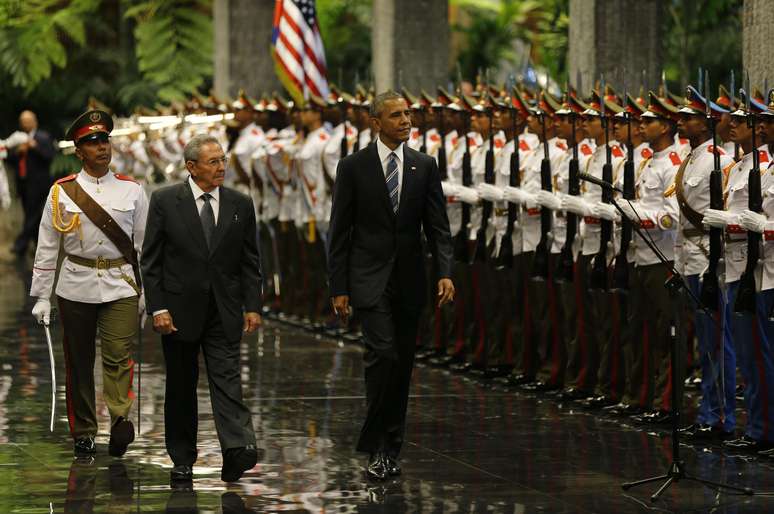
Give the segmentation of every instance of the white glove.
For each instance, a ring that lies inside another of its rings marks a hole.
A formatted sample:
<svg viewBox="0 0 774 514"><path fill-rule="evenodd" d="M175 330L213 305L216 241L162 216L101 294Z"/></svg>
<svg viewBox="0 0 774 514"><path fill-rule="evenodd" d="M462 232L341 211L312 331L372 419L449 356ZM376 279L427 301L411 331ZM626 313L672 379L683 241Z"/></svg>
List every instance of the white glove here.
<svg viewBox="0 0 774 514"><path fill-rule="evenodd" d="M458 195L459 187L458 185L448 181L442 181L441 184L444 197L453 197Z"/></svg>
<svg viewBox="0 0 774 514"><path fill-rule="evenodd" d="M469 187L463 186L458 186L457 196L462 202L467 203L472 205L476 205L479 200L479 196L478 192L474 189Z"/></svg>
<svg viewBox="0 0 774 514"><path fill-rule="evenodd" d="M571 195L564 195L561 200L561 209L582 216L589 216L591 213L591 205L580 197Z"/></svg>
<svg viewBox="0 0 774 514"><path fill-rule="evenodd" d="M592 206L592 215L595 217L611 221L620 221L620 214L615 207L611 204L600 202L598 202Z"/></svg>
<svg viewBox="0 0 774 514"><path fill-rule="evenodd" d="M732 220L734 217L734 213L722 210L708 209L704 212L704 216L702 223L707 226L718 228L725 228L727 225L732 224Z"/></svg>
<svg viewBox="0 0 774 514"><path fill-rule="evenodd" d="M51 305L49 300L44 298L38 298L32 310L32 315L39 323L47 326L50 322Z"/></svg>
<svg viewBox="0 0 774 514"><path fill-rule="evenodd" d="M527 192L520 188L509 186L504 187L504 199L512 203L524 204L527 203L535 203L535 195Z"/></svg>
<svg viewBox="0 0 774 514"><path fill-rule="evenodd" d="M766 230L768 222L768 218L764 215L748 210L744 210L739 215L739 224L747 230L758 233L762 233Z"/></svg>
<svg viewBox="0 0 774 514"><path fill-rule="evenodd" d="M635 222L639 222L639 219L645 217L641 210L640 205L636 202L631 202L623 200L618 203L621 209L629 220Z"/></svg>
<svg viewBox="0 0 774 514"><path fill-rule="evenodd" d="M29 141L29 136L27 133L20 131L15 131L6 139L5 144L7 148L13 148Z"/></svg>
<svg viewBox="0 0 774 514"><path fill-rule="evenodd" d="M560 210L562 205L562 201L560 197L561 193L557 193L555 194L551 192L543 190L540 190L535 196L535 200L537 204L552 210Z"/></svg>
<svg viewBox="0 0 774 514"><path fill-rule="evenodd" d="M504 198L504 193L502 189L493 185L485 183L479 183L476 187L477 192L482 199L487 200L493 202L502 201Z"/></svg>

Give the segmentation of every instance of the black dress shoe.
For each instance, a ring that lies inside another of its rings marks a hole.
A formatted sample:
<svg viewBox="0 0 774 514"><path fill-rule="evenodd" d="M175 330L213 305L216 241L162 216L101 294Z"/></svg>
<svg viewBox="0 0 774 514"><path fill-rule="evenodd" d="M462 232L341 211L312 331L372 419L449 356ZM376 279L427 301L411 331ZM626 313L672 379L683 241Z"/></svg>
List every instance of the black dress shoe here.
<svg viewBox="0 0 774 514"><path fill-rule="evenodd" d="M488 379L495 379L503 377L507 377L511 372L513 368L509 365L497 365L488 367L483 378Z"/></svg>
<svg viewBox="0 0 774 514"><path fill-rule="evenodd" d="M532 392L546 392L557 391L561 389L561 386L550 382L545 382L538 380L532 382L526 383L521 386L521 389Z"/></svg>
<svg viewBox="0 0 774 514"><path fill-rule="evenodd" d="M134 428L132 422L122 417L119 417L111 429L108 451L109 455L116 457L123 456L126 452L129 444L133 442L135 437Z"/></svg>
<svg viewBox="0 0 774 514"><path fill-rule="evenodd" d="M377 452L370 455L366 468L366 477L372 480L384 480L387 478L388 474L387 464L385 455L381 452Z"/></svg>
<svg viewBox="0 0 774 514"><path fill-rule="evenodd" d="M733 432L726 431L721 428L722 427L698 423L678 429L678 434L685 439L691 441L721 441L729 439L733 436Z"/></svg>
<svg viewBox="0 0 774 514"><path fill-rule="evenodd" d="M583 399L593 396L593 393L577 387L573 386L565 389L557 394L557 398L567 401L567 400L572 401L576 400Z"/></svg>
<svg viewBox="0 0 774 514"><path fill-rule="evenodd" d="M191 465L175 465L172 469L170 473L170 478L172 482L190 482L193 478L193 473Z"/></svg>
<svg viewBox="0 0 774 514"><path fill-rule="evenodd" d="M465 357L463 353L455 353L457 354L446 355L442 355L435 357L431 358L429 361L431 365L435 366L448 368L453 365L465 363Z"/></svg>
<svg viewBox="0 0 774 514"><path fill-rule="evenodd" d="M400 476L402 473L402 469L398 461L398 458L387 455L385 458L385 465L388 476Z"/></svg>
<svg viewBox="0 0 774 514"><path fill-rule="evenodd" d="M748 453L760 453L774 448L774 443L766 441L761 441L751 438L745 435L736 439L727 440L722 443L723 449Z"/></svg>
<svg viewBox="0 0 774 514"><path fill-rule="evenodd" d="M536 377L521 373L520 374L514 375L512 374L507 377L507 381L508 385L513 386L520 386L524 384L530 383L535 381L535 378Z"/></svg>
<svg viewBox="0 0 774 514"><path fill-rule="evenodd" d="M473 366L473 364L468 362L460 362L462 363L451 364L449 367L450 370L456 373L465 373L469 371Z"/></svg>
<svg viewBox="0 0 774 514"><path fill-rule="evenodd" d="M600 409L609 406L617 405L619 403L613 399L605 395L599 395L595 396L592 396L578 401L579 404L586 408L591 409Z"/></svg>
<svg viewBox="0 0 774 514"><path fill-rule="evenodd" d="M613 405L603 407L602 410L604 414L608 414L614 416L629 416L641 414L643 413L643 409L639 405L620 402L620 403Z"/></svg>
<svg viewBox="0 0 774 514"><path fill-rule="evenodd" d="M74 456L77 458L87 458L93 456L96 452L96 445L95 440L93 436L78 437L74 442Z"/></svg>
<svg viewBox="0 0 774 514"><path fill-rule="evenodd" d="M257 464L258 454L254 445L249 445L245 447L227 449L224 453L223 464L221 474L221 480L225 482L233 482L239 480L245 471L252 469Z"/></svg>
<svg viewBox="0 0 774 514"><path fill-rule="evenodd" d="M671 411L660 410L648 412L639 415L635 415L631 417L632 420L638 423L654 425L665 425L671 423L673 418Z"/></svg>

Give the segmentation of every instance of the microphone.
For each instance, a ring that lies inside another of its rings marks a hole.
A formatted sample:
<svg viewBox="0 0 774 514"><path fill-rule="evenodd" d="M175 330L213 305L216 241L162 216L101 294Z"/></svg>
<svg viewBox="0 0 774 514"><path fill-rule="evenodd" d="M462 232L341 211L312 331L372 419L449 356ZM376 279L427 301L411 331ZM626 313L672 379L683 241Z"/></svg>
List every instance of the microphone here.
<svg viewBox="0 0 774 514"><path fill-rule="evenodd" d="M591 175L586 173L578 173L578 179L592 183L604 189L609 189L619 193L623 194L623 191L612 184Z"/></svg>

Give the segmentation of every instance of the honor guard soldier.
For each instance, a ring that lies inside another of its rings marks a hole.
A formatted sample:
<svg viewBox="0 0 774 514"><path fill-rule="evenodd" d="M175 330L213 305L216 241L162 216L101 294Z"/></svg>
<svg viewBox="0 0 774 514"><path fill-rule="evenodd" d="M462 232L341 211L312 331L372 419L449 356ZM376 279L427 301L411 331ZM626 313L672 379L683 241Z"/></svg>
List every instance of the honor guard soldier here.
<svg viewBox="0 0 774 514"><path fill-rule="evenodd" d="M649 248L638 238L632 241L634 270L631 274L628 309L627 351L629 355L624 393L620 403L609 410L615 415L636 414L652 410L654 397L657 390L663 391L668 380L669 350L668 346L671 305L667 290L662 285L668 277L665 268ZM618 202L628 219L641 228L669 261L674 261L674 248L679 210L674 196L664 196L665 191L672 185L681 161L674 138L678 113L677 109L651 92L648 108L640 117L640 134L649 151L649 156L642 155L635 167L635 200Z"/></svg>
<svg viewBox="0 0 774 514"><path fill-rule="evenodd" d="M770 160L766 166L762 166L761 184L762 200L762 213L757 213L745 208L739 215L739 223L746 230L762 234L763 238L761 257L757 270L761 277L760 288L756 296L758 301L757 313L753 320L757 325L759 335L756 358L761 360L757 369L759 374L757 394L760 400L760 406L765 408L766 402L774 397L774 369L772 355L772 344L774 340L774 166ZM768 108L762 112L758 122L763 141L770 151L774 146L774 103L770 94ZM774 458L774 449L760 451L758 454ZM771 409L767 409L767 415L771 417ZM770 419L766 426L771 426Z"/></svg>
<svg viewBox="0 0 774 514"><path fill-rule="evenodd" d="M679 137L688 139L691 149L678 170L673 187L666 194L675 194L680 210L680 219L675 247L675 267L685 278L689 286L697 296L701 294L702 276L709 267L710 245L709 233L703 223L704 213L710 206L710 175L715 167L714 147L707 121L707 101L694 87L688 87L685 104L679 110L678 127ZM693 315L702 373L702 407L697 416L697 427L690 428L708 427L719 436L725 430L723 420L733 420L735 380L735 349L732 341L724 329L722 319L726 305L722 295L718 302L718 314L715 320L691 302L686 307ZM722 149L718 148L721 170L734 163ZM709 112L717 120L726 111L712 101Z"/></svg>
<svg viewBox="0 0 774 514"><path fill-rule="evenodd" d="M768 428L774 420L774 413L769 410L769 391L773 386L771 373L761 371L771 367L769 343L757 328L757 314L737 311L736 302L747 265L748 249L747 232L739 223L739 215L749 209L750 190L748 180L754 165L755 152L758 153L759 174L766 174L769 162L769 155L766 145L756 148L759 138L753 136L753 125L748 123L748 118L766 111L766 106L750 97L749 108L745 108L745 91L740 90L742 101L737 110L730 114L730 140L741 149L743 157L729 169L724 169L726 177L724 191L725 209L705 209L703 221L705 226L723 229L725 233L724 255L727 302L725 321L730 330L739 370L744 381L744 402L747 418L744 434L741 438L727 441L723 445L731 449L755 452L770 449L774 444L774 432ZM696 429L697 435L721 437L732 435L735 426L734 411L727 406L725 419ZM730 366L725 371L726 402L733 401L734 382L727 376L731 371ZM762 298L756 295L756 303L760 303ZM767 311L759 316L769 316Z"/></svg>
<svg viewBox="0 0 774 514"><path fill-rule="evenodd" d="M146 195L140 185L128 177L110 172L111 148L109 135L113 127L113 120L104 111L92 110L80 116L67 131L66 136L75 143L75 155L84 163L81 171L57 181L50 190L40 227L30 295L37 298L32 313L40 323L49 324L51 310L50 299L54 283L60 244L65 252L55 290L63 327L68 421L76 457L93 455L96 451L95 438L98 428L95 406L94 369L97 331L100 335L103 373L103 396L111 418L109 454L120 457L134 439L134 428L128 417L133 400L132 381L134 363L131 357L132 342L137 333L138 315L143 309L145 301L139 301L141 286L137 263L137 253L142 246L148 207Z"/></svg>

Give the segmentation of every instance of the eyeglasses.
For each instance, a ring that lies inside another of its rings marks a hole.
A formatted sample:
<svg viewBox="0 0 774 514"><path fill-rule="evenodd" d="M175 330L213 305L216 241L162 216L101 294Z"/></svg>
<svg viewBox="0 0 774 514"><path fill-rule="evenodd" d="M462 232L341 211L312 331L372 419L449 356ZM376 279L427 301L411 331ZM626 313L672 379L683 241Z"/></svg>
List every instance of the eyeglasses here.
<svg viewBox="0 0 774 514"><path fill-rule="evenodd" d="M223 166L227 166L229 158L225 156L224 157L211 159L207 161L204 161L204 164L208 165L210 167L215 167L219 165L217 164L223 164Z"/></svg>

